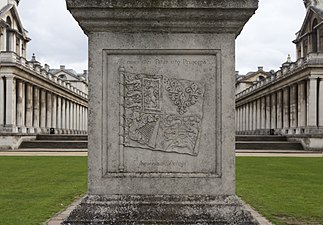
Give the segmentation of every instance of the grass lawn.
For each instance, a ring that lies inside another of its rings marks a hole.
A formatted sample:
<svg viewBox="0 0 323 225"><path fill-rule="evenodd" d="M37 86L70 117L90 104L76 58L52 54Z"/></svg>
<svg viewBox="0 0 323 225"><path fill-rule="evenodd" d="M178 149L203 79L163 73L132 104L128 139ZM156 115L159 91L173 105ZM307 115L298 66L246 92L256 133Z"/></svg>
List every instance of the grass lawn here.
<svg viewBox="0 0 323 225"><path fill-rule="evenodd" d="M237 157L237 194L245 201L254 207L258 211L277 225L286 224L304 225L315 224L323 225L323 158L277 158Z"/></svg>
<svg viewBox="0 0 323 225"><path fill-rule="evenodd" d="M323 225L323 158L283 158L237 157L237 193L244 200L277 225L288 224L301 225L318 224ZM87 157L0 157L0 225L32 225L41 224L49 218L72 202L75 197L84 194L87 188Z"/></svg>
<svg viewBox="0 0 323 225"><path fill-rule="evenodd" d="M0 225L32 225L41 224L48 219L54 214L64 208L73 201L76 196L83 195L87 189L87 157L0 157Z"/></svg>

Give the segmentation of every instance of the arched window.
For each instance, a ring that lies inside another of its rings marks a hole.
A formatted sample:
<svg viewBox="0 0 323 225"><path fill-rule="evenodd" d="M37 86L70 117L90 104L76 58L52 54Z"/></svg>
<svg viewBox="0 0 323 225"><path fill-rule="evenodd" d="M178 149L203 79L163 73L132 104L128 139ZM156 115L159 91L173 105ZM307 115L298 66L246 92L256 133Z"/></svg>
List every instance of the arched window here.
<svg viewBox="0 0 323 225"><path fill-rule="evenodd" d="M12 43L11 36L11 29L12 25L11 18L8 16L6 19L7 26L6 31L6 51L10 51Z"/></svg>
<svg viewBox="0 0 323 225"><path fill-rule="evenodd" d="M261 81L265 79L265 77L260 75L259 77L258 75L257 81Z"/></svg>
<svg viewBox="0 0 323 225"><path fill-rule="evenodd" d="M314 52L318 52L318 47L317 34L317 30L316 25L317 27L318 23L317 19L314 19L312 25L312 51Z"/></svg>
<svg viewBox="0 0 323 225"><path fill-rule="evenodd" d="M58 76L60 79L65 81L67 79L66 75L62 74Z"/></svg>

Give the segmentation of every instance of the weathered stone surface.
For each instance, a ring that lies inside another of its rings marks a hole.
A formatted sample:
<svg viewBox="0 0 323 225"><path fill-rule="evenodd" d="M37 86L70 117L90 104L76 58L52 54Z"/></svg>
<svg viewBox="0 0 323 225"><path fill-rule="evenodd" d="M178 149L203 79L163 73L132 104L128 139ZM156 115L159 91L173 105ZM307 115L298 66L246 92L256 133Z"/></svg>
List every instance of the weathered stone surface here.
<svg viewBox="0 0 323 225"><path fill-rule="evenodd" d="M234 196L180 196L166 196L162 195L148 196L107 196L89 195L82 202L70 215L70 217L62 224L140 224L201 224L240 225L258 225L259 223L252 218L250 214L241 206L241 202Z"/></svg>
<svg viewBox="0 0 323 225"><path fill-rule="evenodd" d="M179 0L134 0L108 0L91 1L75 0L67 0L67 6L86 33L93 32L134 32L193 33L232 33L239 34L243 26L254 12L257 7L258 1L252 0L226 1L228 0L185 0L187 1Z"/></svg>
<svg viewBox="0 0 323 225"><path fill-rule="evenodd" d="M235 198L234 149L234 72L234 46L235 38L256 8L258 1L192 1L79 1L67 0L69 9L89 37L90 78L89 107L89 195L77 210L72 213L68 220L72 224L243 224L253 224Z"/></svg>

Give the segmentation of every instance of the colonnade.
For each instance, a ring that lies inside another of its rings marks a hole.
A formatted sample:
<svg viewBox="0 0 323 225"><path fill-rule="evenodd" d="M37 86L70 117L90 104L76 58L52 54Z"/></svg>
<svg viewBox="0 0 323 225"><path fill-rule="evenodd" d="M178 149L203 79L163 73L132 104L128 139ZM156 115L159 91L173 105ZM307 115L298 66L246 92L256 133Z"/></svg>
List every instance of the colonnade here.
<svg viewBox="0 0 323 225"><path fill-rule="evenodd" d="M57 134L83 134L87 132L87 118L88 114L87 103L83 100L81 100L74 96L51 91L50 86L46 87L41 87L36 84L26 81L13 75L0 76L0 129L2 132L15 133L46 133L53 132Z"/></svg>
<svg viewBox="0 0 323 225"><path fill-rule="evenodd" d="M240 96L236 102L236 129L238 134L268 134L272 133L285 134L305 134L318 133L322 132L323 124L323 79L317 76L312 76L300 81L272 90L275 88L268 88L264 91L250 95L247 97Z"/></svg>

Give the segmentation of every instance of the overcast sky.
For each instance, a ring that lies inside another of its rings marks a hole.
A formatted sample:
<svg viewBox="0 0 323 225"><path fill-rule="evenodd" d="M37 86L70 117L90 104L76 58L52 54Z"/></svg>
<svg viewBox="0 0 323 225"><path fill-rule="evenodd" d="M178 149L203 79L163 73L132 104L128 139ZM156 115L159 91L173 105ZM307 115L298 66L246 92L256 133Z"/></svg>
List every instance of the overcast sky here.
<svg viewBox="0 0 323 225"><path fill-rule="evenodd" d="M302 0L260 0L258 9L255 15L251 18L238 38L236 42L237 46L236 51L236 70L240 71L240 74L245 74L250 71L256 71L258 66L263 66L266 71L272 70L278 70L282 63L287 60L287 55L291 54L293 62L295 59L295 48L292 42L295 38L295 34L301 27L306 11ZM24 28L29 31L29 36L32 40L29 44L27 51L28 60L34 52L39 62L49 64L51 68L58 68L62 63L68 68L74 68L78 73L87 68L87 38L77 24L66 8L65 0L21 0L18 8Z"/></svg>

